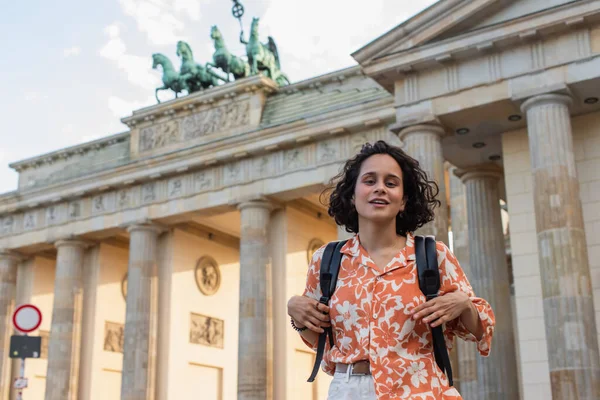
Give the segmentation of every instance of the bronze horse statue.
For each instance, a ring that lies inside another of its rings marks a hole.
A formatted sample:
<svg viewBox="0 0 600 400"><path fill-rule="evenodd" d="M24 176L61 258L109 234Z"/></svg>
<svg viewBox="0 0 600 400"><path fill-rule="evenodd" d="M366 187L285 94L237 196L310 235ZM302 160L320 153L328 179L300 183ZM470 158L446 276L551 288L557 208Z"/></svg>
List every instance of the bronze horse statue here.
<svg viewBox="0 0 600 400"><path fill-rule="evenodd" d="M290 84L288 77L280 70L280 62L277 47L272 37L268 36L268 43L264 44L260 42L258 34L259 18L254 17L251 26L249 41L245 41L242 35L240 38L241 43L245 44L248 59L250 66L250 72L252 75L257 74L261 71L266 71L266 75L280 85Z"/></svg>
<svg viewBox="0 0 600 400"><path fill-rule="evenodd" d="M215 50L213 57L214 64L206 64L209 66L220 68L227 76L227 81L229 81L229 75L233 73L234 79L239 79L244 78L250 75L250 66L245 60L230 53L225 45L224 40L217 26L212 26L211 31L211 37L214 42Z"/></svg>

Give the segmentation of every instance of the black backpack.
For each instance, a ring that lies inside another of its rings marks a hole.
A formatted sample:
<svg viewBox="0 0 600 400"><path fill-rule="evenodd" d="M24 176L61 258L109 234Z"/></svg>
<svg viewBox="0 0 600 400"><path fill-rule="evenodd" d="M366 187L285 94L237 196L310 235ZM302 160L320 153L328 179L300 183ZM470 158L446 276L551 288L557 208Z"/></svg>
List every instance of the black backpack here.
<svg viewBox="0 0 600 400"><path fill-rule="evenodd" d="M440 278L437 260L436 242L433 236L416 236L414 238L415 254L420 288L428 301L438 296L440 285ZM320 267L320 284L322 295L319 302L328 306L336 286L342 255L340 251L347 241L335 241L328 244L324 251ZM450 386L453 386L452 371L449 357L445 342L442 325L431 329L432 333L433 349L436 362L441 370L446 373ZM331 327L326 329L319 335L317 351L314 367L308 382L313 382L318 373L325 349L326 342L329 337L330 346L334 346L333 332Z"/></svg>

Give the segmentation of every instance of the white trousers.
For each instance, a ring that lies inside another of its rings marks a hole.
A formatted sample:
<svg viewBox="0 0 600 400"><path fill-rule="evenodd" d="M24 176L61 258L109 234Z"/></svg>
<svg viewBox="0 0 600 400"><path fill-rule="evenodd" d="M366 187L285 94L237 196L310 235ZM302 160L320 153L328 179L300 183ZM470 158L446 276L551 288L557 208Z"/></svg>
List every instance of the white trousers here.
<svg viewBox="0 0 600 400"><path fill-rule="evenodd" d="M373 377L370 375L355 375L353 376L346 373L336 372L329 388L327 400L377 400L374 387Z"/></svg>

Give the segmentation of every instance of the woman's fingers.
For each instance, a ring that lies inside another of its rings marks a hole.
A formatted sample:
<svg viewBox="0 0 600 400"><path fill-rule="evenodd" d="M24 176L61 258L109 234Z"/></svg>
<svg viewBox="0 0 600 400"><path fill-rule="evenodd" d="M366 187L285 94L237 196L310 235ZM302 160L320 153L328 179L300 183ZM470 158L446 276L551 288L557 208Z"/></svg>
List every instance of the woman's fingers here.
<svg viewBox="0 0 600 400"><path fill-rule="evenodd" d="M309 311L309 315L321 321L325 322L329 322L330 320L330 319L329 315L325 314L324 314L314 309Z"/></svg>
<svg viewBox="0 0 600 400"><path fill-rule="evenodd" d="M320 312L323 313L328 314L329 312L329 308L327 305L317 302L316 305L315 309Z"/></svg>
<svg viewBox="0 0 600 400"><path fill-rule="evenodd" d="M323 329L317 326L316 326L312 323L308 321L305 324L305 325L308 329L317 333L323 333L324 331Z"/></svg>
<svg viewBox="0 0 600 400"><path fill-rule="evenodd" d="M415 319L419 319L431 314L436 311L437 311L438 307L437 308L437 303L434 303L434 299L430 301L422 304L413 310L413 318Z"/></svg>

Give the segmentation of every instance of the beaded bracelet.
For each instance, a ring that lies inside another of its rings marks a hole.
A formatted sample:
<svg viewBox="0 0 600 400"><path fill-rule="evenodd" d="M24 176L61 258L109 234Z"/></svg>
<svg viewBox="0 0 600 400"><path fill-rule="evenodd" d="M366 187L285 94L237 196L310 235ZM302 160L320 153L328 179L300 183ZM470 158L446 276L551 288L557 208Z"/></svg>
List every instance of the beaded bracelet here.
<svg viewBox="0 0 600 400"><path fill-rule="evenodd" d="M301 332L307 329L307 327L306 326L302 328L297 327L294 322L293 318L290 318L291 325L294 330L298 332Z"/></svg>

